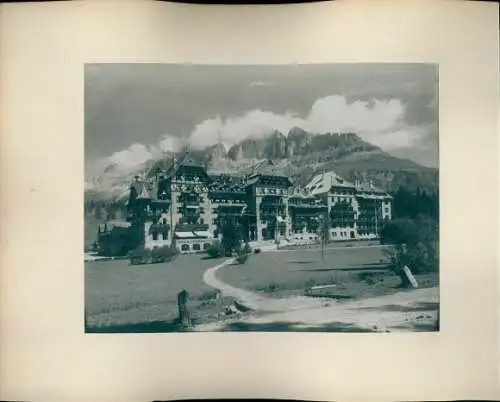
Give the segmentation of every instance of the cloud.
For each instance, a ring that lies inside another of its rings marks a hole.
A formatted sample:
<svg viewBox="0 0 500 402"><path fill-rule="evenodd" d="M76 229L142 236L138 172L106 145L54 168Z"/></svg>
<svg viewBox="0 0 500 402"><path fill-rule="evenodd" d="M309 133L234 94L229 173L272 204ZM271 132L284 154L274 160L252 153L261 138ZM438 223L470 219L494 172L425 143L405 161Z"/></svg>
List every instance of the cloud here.
<svg viewBox="0 0 500 402"><path fill-rule="evenodd" d="M300 124L303 120L296 117L291 114L277 115L271 112L266 112L258 110L253 110L241 116L230 117L224 120L219 117L206 120L196 126L189 139L191 146L194 148L200 149L215 143L220 139L227 147L246 139L251 138L261 138L274 130L285 132L290 128L293 127L293 123Z"/></svg>
<svg viewBox="0 0 500 402"><path fill-rule="evenodd" d="M156 145L145 145L137 143L131 145L125 149L114 153L108 157L100 159L91 165L86 167L86 176L92 180L100 176L105 172L109 177L120 178L134 172L151 160L159 158L167 152L178 152L185 143L182 139L168 135L164 135ZM85 186L91 186L89 181Z"/></svg>
<svg viewBox="0 0 500 402"><path fill-rule="evenodd" d="M352 132L358 134L361 138L390 152L406 148L421 148L428 135L429 128L425 126L413 126L405 122L406 106L398 99L381 100L375 99L369 102L359 101L348 103L343 96L333 95L318 99L314 102L307 116L302 117L291 111L283 114L276 114L270 111L252 110L242 114L225 118L218 116L200 122L186 139L165 134L157 144L148 146L137 143L100 161L88 169L89 175L107 169L116 177L123 176L139 168L149 161L160 157L169 151L178 152L188 141L193 149L202 149L221 140L226 148L247 138L262 138L277 129L286 135L291 128L297 126L313 133L340 132Z"/></svg>
<svg viewBox="0 0 500 402"><path fill-rule="evenodd" d="M181 138L168 135L164 135L161 139L158 144L158 148L163 152L177 152L181 150L184 145L185 141Z"/></svg>
<svg viewBox="0 0 500 402"><path fill-rule="evenodd" d="M268 86L272 86L276 84L272 82L260 81L257 81L249 83L250 87L255 87Z"/></svg>
<svg viewBox="0 0 500 402"><path fill-rule="evenodd" d="M132 144L129 148L112 154L107 160L113 165L122 167L124 170L129 169L133 169L144 164L152 159L159 157L166 152L177 152L182 148L183 144L182 139L168 135L164 135L158 143L157 145L151 145L147 146L142 144Z"/></svg>
<svg viewBox="0 0 500 402"><path fill-rule="evenodd" d="M132 168L137 166L143 164L149 160L154 156L149 148L141 144L133 144L127 149L114 153L109 159L112 165L115 165Z"/></svg>
<svg viewBox="0 0 500 402"><path fill-rule="evenodd" d="M268 111L256 110L250 111L238 116L232 116L225 119L218 117L206 120L197 125L190 136L190 143L193 148L201 148L216 143L220 138L225 145L229 146L248 138L259 138L275 130L279 130L286 135L292 127L297 126L314 133L339 132L354 132L367 141L379 146L388 151L403 147L414 146L423 135L422 128L405 124L405 106L399 99L381 100L374 100L370 102L359 101L348 103L343 96L333 95L315 100L307 117L301 117L291 112L283 114L276 114Z"/></svg>

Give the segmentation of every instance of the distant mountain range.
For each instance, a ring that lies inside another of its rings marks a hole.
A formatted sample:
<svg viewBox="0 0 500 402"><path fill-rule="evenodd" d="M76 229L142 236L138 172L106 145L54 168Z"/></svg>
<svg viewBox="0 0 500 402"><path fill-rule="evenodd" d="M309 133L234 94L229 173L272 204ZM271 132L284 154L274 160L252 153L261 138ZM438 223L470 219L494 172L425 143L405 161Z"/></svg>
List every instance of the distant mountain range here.
<svg viewBox="0 0 500 402"><path fill-rule="evenodd" d="M329 133L319 134L308 132L296 126L285 134L277 130L259 139L246 139L226 149L222 144L215 144L200 150L190 150L191 157L206 168L209 174L227 173L239 175L251 172L254 166L266 160L272 160L279 171L289 176L298 184L305 184L313 174L322 171L334 171L348 180L354 181L355 177L373 181L375 185L389 191L396 191L401 185L411 191L419 188L430 193L436 192L438 184L438 169L425 167L407 159L396 158L378 147L363 140L357 135L352 133L336 134ZM154 167L168 167L175 157L180 157L186 150L177 153L167 152L160 157L133 168L127 168L111 164L103 169L101 173L86 183L86 199L118 199L126 196L130 182L136 174L145 175Z"/></svg>

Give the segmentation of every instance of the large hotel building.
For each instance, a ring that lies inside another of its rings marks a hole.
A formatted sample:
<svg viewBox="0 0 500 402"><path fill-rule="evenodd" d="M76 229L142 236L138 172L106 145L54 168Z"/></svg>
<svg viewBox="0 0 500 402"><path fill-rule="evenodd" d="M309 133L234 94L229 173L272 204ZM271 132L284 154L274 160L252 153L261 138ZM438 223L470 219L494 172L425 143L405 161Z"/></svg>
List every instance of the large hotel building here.
<svg viewBox="0 0 500 402"><path fill-rule="evenodd" d="M188 152L181 161L176 161L167 169L156 168L143 179L136 177L130 188L126 221L111 221L99 227L98 242L102 255L122 254L141 244L147 248L175 245L181 253L199 252L210 247L213 240L219 237L222 226L228 223L240 225L247 241L281 240L300 243L317 241L321 230L328 228L328 241L362 240L378 238L383 221L391 219L392 197L387 193L374 187L371 183L347 182L333 172L318 173L306 186L296 187L287 176L277 172L271 160L255 167L251 173L237 177L221 174L214 176L208 174L205 168L194 162Z"/></svg>

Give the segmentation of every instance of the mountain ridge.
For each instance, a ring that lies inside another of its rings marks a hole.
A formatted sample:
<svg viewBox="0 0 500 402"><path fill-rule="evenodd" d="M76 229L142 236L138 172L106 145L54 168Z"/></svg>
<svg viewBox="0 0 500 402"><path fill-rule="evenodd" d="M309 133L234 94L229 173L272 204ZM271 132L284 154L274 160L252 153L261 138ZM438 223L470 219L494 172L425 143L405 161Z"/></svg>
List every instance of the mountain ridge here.
<svg viewBox="0 0 500 402"><path fill-rule="evenodd" d="M394 191L401 186L413 190L417 188L430 192L436 192L438 183L438 169L426 167L407 159L394 157L377 146L365 141L354 133L311 133L299 127L294 127L285 134L277 130L270 132L267 136L245 139L226 148L222 143L213 144L202 149L186 147L178 152L164 152L161 156L129 169L110 164L86 186L85 199L116 199L126 196L129 184L135 175L144 175L153 168L159 167L164 169L188 150L193 159L205 167L210 174L228 173L233 174L242 174L251 170L253 166L265 160L272 160L298 184L304 185L312 175L320 171L333 171L349 180L354 180L355 177L374 181L376 185L388 191Z"/></svg>

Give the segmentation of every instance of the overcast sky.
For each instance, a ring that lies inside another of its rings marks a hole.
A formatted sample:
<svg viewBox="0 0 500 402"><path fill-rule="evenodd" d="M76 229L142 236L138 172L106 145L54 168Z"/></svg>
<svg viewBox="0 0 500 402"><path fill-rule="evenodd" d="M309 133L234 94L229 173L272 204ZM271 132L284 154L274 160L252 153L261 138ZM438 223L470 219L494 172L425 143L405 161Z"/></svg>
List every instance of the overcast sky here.
<svg viewBox="0 0 500 402"><path fill-rule="evenodd" d="M215 66L148 64L95 64L85 66L85 149L87 166L103 160L110 160L116 163L136 163L148 158L160 149L175 149L184 141L189 141L194 148L216 143L219 137L227 146L244 138L260 136L271 129L278 129L286 133L289 128L297 126L316 133L344 131L357 132L361 137L394 155L411 159L423 165L438 167L437 66L428 64L341 64L266 66Z"/></svg>

